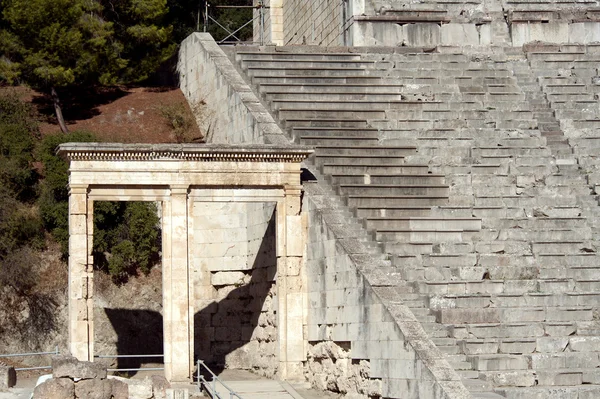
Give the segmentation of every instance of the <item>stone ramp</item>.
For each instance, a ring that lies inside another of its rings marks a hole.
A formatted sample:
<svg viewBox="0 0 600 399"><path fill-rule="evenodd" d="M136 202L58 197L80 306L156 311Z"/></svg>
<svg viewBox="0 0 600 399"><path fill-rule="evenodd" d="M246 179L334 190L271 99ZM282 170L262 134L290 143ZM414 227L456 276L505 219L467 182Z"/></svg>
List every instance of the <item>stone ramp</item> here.
<svg viewBox="0 0 600 399"><path fill-rule="evenodd" d="M298 396L294 396L278 381L268 380L241 381L226 381L225 383L241 397L245 399L297 399L302 397ZM221 385L217 385L216 391L220 398L226 399L230 398L230 391ZM209 391L209 393L213 398L218 397Z"/></svg>
<svg viewBox="0 0 600 399"><path fill-rule="evenodd" d="M219 375L220 380L239 395L242 399L306 399L329 398L336 398L339 396L313 389L302 384L293 386L289 382L269 379L262 377L244 370L226 370ZM213 394L210 383L207 390L208 395L213 398L230 399L230 391L221 384L215 384L217 396ZM234 394L231 398L237 398Z"/></svg>

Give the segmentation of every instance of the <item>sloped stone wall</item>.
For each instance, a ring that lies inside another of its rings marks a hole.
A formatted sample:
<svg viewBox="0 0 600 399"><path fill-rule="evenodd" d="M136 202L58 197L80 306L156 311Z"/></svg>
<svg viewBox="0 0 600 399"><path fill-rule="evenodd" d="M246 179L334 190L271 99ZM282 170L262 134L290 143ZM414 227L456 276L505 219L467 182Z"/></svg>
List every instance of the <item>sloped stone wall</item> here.
<svg viewBox="0 0 600 399"><path fill-rule="evenodd" d="M287 144L278 125L237 71L223 51L207 33L193 33L181 43L177 70L180 78L180 87L191 107L200 128L208 143L218 143L239 144L244 143Z"/></svg>

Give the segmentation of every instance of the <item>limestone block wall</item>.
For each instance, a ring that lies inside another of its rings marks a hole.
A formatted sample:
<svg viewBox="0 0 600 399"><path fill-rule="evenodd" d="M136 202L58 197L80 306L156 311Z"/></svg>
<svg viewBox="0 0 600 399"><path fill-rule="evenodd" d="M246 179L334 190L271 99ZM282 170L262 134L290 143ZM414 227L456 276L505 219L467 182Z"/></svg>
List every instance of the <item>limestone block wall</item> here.
<svg viewBox="0 0 600 399"><path fill-rule="evenodd" d="M193 33L181 43L177 70L180 78L180 87L191 107L200 128L208 143L227 143L231 144L252 143L278 144L287 143L280 128L270 114L266 112L259 100L236 70L230 61L208 33Z"/></svg>
<svg viewBox="0 0 600 399"><path fill-rule="evenodd" d="M283 37L283 41L285 45L307 44L312 45L328 46L343 45L343 35L342 31L343 21L343 2L339 0L285 0L283 3L283 24L284 28Z"/></svg>
<svg viewBox="0 0 600 399"><path fill-rule="evenodd" d="M278 356L275 299L276 250L275 245L275 204L251 203L208 203L196 202L193 208L194 239L192 276L196 313L194 318L195 344L195 357L220 366L240 369L252 369L264 375L274 376L278 366Z"/></svg>
<svg viewBox="0 0 600 399"><path fill-rule="evenodd" d="M352 27L351 33L352 44L356 46L406 46L411 47L445 45L488 45L493 42L491 24L457 23L442 24L433 22L429 23L407 23L401 24L364 21L359 16L355 16L355 22Z"/></svg>

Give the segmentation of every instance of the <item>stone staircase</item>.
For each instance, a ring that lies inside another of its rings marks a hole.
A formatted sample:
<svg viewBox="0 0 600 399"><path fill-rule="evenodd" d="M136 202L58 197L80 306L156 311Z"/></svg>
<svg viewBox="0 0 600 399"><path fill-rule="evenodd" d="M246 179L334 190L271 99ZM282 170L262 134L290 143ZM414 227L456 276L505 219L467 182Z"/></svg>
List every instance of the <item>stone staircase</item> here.
<svg viewBox="0 0 600 399"><path fill-rule="evenodd" d="M314 167L330 184L332 191L353 211L353 217L363 225L404 279L397 298L406 303L476 397L541 398L600 398L600 324L597 320L600 269L596 267L598 204L577 161L582 159L561 130L564 120L543 83L546 78L559 79L563 76L538 77L533 57L511 50L472 55L451 47L428 53L418 49L360 54L351 49L239 47L231 54L282 128L297 142L315 146ZM551 93L572 93L563 87ZM593 145L586 157L593 158Z"/></svg>

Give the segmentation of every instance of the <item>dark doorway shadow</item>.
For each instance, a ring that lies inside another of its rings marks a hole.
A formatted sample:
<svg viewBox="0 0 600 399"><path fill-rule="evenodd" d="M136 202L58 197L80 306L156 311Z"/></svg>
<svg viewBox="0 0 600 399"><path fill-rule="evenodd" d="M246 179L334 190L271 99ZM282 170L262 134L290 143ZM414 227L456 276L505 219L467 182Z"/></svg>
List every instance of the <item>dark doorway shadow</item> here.
<svg viewBox="0 0 600 399"><path fill-rule="evenodd" d="M118 337L117 344L117 355L154 355L163 353L163 324L162 316L159 312L147 310L118 309L104 308L105 312L110 322ZM133 358L117 358L117 368L140 368L142 364L151 363L163 363L163 358L148 357L140 358L137 357ZM131 376L136 372L130 372Z"/></svg>

